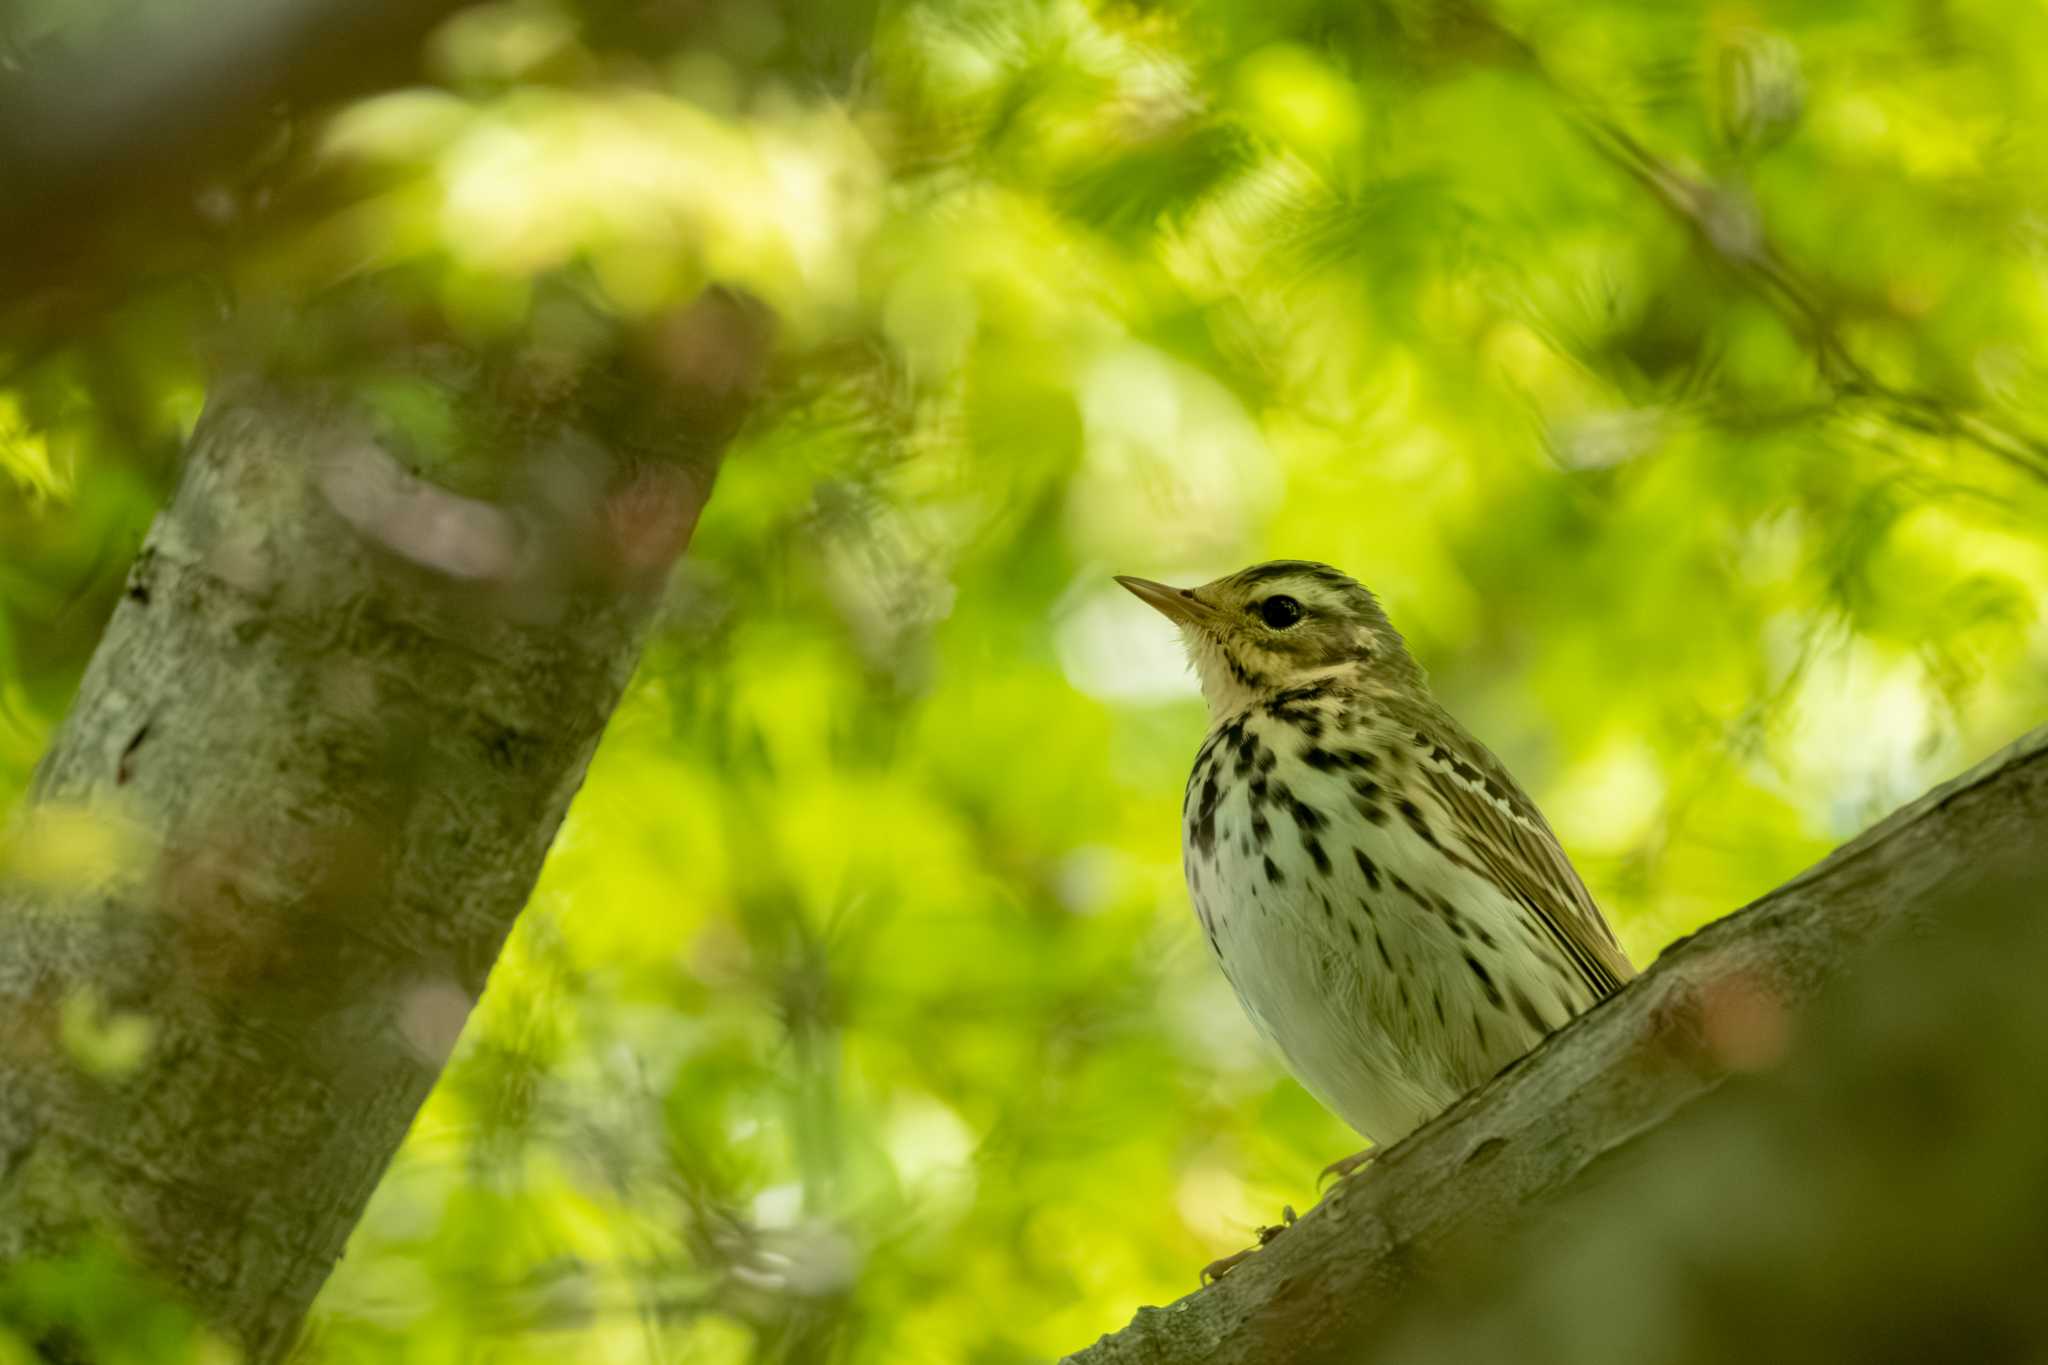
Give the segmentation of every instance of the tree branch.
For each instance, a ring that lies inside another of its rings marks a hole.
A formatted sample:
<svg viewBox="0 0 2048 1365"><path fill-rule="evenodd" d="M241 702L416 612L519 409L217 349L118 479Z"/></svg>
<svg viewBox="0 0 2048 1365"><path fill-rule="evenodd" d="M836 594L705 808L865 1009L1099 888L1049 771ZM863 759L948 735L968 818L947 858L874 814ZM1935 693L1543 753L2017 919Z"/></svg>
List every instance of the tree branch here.
<svg viewBox="0 0 2048 1365"><path fill-rule="evenodd" d="M2000 415L1962 406L1944 395L1887 384L1856 356L1842 336L1824 289L1774 242L1758 208L1740 186L1706 184L1660 155L1559 77L1536 46L1480 4L1453 4L1461 19L1484 33L1548 91L1564 119L1597 154L1641 187L1690 232L1710 260L1721 265L1776 314L1812 354L1815 369L1832 402L1868 402L1888 424L1968 444L2037 479L2048 480L2048 443Z"/></svg>
<svg viewBox="0 0 2048 1365"><path fill-rule="evenodd" d="M670 384L620 371L599 379L642 391L639 408L601 398L520 413L525 440L498 455L499 498L465 497L414 476L349 396L318 380L243 379L212 394L177 494L151 530L73 706L37 773L15 837L19 848L87 847L72 867L0 883L0 1265L65 1253L105 1231L257 1363L282 1356L473 1008L636 660L670 564L690 537L718 461L765 365L766 333L758 308L713 291L686 310L654 357Z"/></svg>
<svg viewBox="0 0 2048 1365"><path fill-rule="evenodd" d="M1273 1244L1222 1279L1164 1308L1142 1308L1128 1327L1067 1358L1068 1365L1145 1365L1357 1362L1457 1247L1504 1234L1542 1200L1579 1184L1592 1167L1716 1090L1731 1073L1755 1062L1745 1051L1754 1020L1800 1010L1848 968L1876 935L1933 920L1958 885L2018 852L2042 886L2042 832L2048 828L2048 728L2043 726L1960 778L1936 788L1757 902L1670 947L1643 976L1336 1189Z"/></svg>

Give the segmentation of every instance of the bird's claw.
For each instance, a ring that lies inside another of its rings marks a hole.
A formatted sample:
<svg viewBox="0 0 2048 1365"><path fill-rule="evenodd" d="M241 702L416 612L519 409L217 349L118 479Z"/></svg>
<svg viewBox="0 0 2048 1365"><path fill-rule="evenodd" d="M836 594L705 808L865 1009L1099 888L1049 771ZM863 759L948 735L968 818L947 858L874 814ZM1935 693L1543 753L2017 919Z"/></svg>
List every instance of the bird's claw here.
<svg viewBox="0 0 2048 1365"><path fill-rule="evenodd" d="M1318 1190L1327 1182L1341 1181L1369 1163L1377 1153L1378 1148L1369 1148L1331 1163L1320 1172L1318 1178Z"/></svg>
<svg viewBox="0 0 2048 1365"><path fill-rule="evenodd" d="M1255 1245L1210 1263L1203 1268L1200 1274L1200 1281L1203 1285L1220 1279L1241 1262L1257 1253L1296 1222L1297 1216L1291 1205L1283 1205L1282 1215L1283 1221L1279 1224L1260 1227L1257 1231L1257 1241Z"/></svg>

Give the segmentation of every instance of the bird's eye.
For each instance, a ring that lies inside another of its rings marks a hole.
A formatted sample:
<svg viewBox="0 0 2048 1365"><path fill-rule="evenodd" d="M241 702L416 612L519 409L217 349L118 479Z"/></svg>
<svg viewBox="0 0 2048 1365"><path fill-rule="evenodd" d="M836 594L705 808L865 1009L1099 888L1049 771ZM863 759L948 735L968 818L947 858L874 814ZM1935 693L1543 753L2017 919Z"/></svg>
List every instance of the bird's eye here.
<svg viewBox="0 0 2048 1365"><path fill-rule="evenodd" d="M1298 622L1303 614L1301 604L1291 596L1276 595L1264 599L1258 606L1259 615L1268 626L1277 629L1284 629Z"/></svg>

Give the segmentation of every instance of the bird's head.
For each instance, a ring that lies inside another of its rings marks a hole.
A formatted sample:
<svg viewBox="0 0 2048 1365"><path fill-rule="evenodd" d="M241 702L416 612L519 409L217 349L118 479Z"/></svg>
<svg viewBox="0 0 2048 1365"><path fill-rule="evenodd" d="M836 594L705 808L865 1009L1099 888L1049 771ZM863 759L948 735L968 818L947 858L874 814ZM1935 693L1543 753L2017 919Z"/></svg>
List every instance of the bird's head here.
<svg viewBox="0 0 2048 1365"><path fill-rule="evenodd" d="M1175 588L1146 579L1118 575L1117 581L1180 627L1213 719L1227 717L1279 692L1333 676L1361 685L1416 686L1422 674L1371 592L1337 569L1310 561L1280 560L1259 564L1195 588Z"/></svg>

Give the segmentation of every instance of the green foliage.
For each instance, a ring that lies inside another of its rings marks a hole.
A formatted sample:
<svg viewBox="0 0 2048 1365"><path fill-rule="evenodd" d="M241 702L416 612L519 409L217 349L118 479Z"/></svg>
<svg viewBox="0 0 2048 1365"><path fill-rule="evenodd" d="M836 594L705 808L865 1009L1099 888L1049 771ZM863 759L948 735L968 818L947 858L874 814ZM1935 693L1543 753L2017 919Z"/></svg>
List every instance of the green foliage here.
<svg viewBox="0 0 2048 1365"><path fill-rule="evenodd" d="M0 790L19 792L112 603L207 377L194 348L345 380L424 472L471 485L501 428L381 359L380 337L495 357L523 376L662 352L662 321L713 279L751 290L781 319L784 380L729 460L653 644L476 1017L318 1308L307 1359L1026 1361L1050 1358L1193 1286L1194 1269L1313 1193L1312 1174L1350 1140L1264 1056L1195 935L1179 879L1177 800L1203 719L1163 626L1108 582L1116 570L1189 581L1281 553L1336 562L1379 590L1445 697L1541 801L1637 960L1788 876L1865 822L2040 718L2048 694L2044 252L2048 15L2033 5L1669 5L1198 0L709 7L717 21L683 32L641 7L525 0L468 10L435 39L432 86L365 100L299 142L194 279L134 283L124 303L0 363ZM335 304L367 283L404 308Z"/></svg>
<svg viewBox="0 0 2048 1365"><path fill-rule="evenodd" d="M137 1274L119 1252L103 1244L92 1244L61 1258L34 1259L13 1264L0 1279L0 1361L10 1365L53 1360L89 1360L101 1365L230 1365L237 1356L194 1324L191 1314L160 1286Z"/></svg>

